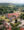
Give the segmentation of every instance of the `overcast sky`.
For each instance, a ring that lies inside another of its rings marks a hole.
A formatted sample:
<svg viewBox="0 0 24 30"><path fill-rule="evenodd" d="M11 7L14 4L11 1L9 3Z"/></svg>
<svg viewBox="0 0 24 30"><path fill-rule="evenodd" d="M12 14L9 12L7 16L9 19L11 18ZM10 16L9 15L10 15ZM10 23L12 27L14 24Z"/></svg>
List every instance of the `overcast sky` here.
<svg viewBox="0 0 24 30"><path fill-rule="evenodd" d="M0 3L24 3L24 0L0 0Z"/></svg>

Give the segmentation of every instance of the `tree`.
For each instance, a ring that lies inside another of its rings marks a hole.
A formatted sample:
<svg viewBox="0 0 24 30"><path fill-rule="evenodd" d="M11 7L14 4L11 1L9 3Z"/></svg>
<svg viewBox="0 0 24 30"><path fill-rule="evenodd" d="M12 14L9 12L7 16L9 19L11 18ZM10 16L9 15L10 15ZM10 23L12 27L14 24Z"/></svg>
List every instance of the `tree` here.
<svg viewBox="0 0 24 30"><path fill-rule="evenodd" d="M10 23L12 27L12 30L20 30L18 26L17 28L17 26L22 23L20 22L16 23L13 23L15 24Z"/></svg>
<svg viewBox="0 0 24 30"><path fill-rule="evenodd" d="M0 12L3 16L3 10L4 9L0 8Z"/></svg>

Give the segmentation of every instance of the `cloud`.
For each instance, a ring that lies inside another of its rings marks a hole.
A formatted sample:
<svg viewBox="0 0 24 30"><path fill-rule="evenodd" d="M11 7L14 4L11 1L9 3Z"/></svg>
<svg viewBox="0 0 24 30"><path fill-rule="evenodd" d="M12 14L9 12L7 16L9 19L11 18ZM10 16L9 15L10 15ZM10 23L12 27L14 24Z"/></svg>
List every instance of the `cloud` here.
<svg viewBox="0 0 24 30"><path fill-rule="evenodd" d="M24 3L24 0L0 0L0 3Z"/></svg>
<svg viewBox="0 0 24 30"><path fill-rule="evenodd" d="M0 0L0 3L8 3L8 0Z"/></svg>
<svg viewBox="0 0 24 30"><path fill-rule="evenodd" d="M24 3L24 0L8 0L8 3Z"/></svg>
<svg viewBox="0 0 24 30"><path fill-rule="evenodd" d="M8 3L16 3L16 0L8 0Z"/></svg>
<svg viewBox="0 0 24 30"><path fill-rule="evenodd" d="M24 3L24 0L17 0L19 1L16 0L16 3Z"/></svg>

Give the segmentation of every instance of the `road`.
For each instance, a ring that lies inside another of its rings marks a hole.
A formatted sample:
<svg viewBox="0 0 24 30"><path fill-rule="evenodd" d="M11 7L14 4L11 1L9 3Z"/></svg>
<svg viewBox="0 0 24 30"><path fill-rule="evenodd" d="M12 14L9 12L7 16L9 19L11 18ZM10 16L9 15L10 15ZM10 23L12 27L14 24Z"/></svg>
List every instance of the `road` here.
<svg viewBox="0 0 24 30"><path fill-rule="evenodd" d="M21 22L22 23L17 26L21 26L20 27L24 25L24 20L17 20Z"/></svg>
<svg viewBox="0 0 24 30"><path fill-rule="evenodd" d="M22 20L18 19L19 22L20 20L21 24L18 25L19 27L24 25L24 20ZM12 21L13 25L15 21Z"/></svg>

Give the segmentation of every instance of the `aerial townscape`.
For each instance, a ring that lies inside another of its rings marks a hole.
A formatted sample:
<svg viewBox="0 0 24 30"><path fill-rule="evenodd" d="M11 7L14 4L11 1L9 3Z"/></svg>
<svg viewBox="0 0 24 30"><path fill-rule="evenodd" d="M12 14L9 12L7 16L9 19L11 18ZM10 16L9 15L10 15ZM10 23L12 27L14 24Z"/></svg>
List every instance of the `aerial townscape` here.
<svg viewBox="0 0 24 30"><path fill-rule="evenodd" d="M24 30L24 4L19 4L7 3L0 3L0 30Z"/></svg>

